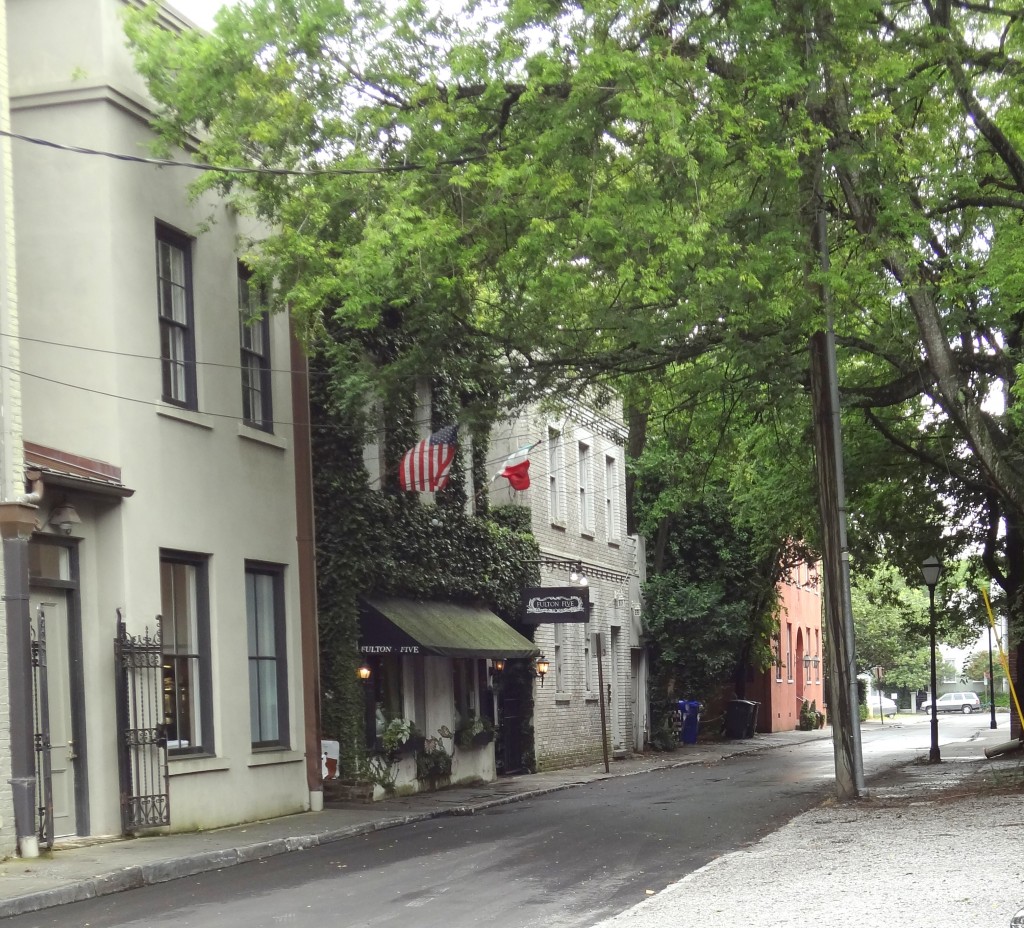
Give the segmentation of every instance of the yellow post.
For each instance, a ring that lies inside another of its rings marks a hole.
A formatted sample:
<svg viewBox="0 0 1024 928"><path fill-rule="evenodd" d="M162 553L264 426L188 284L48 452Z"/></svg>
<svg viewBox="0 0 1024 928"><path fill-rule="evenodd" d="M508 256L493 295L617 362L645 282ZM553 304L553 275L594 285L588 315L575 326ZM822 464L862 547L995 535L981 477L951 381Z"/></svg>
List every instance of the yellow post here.
<svg viewBox="0 0 1024 928"><path fill-rule="evenodd" d="M1009 683L1011 694L1020 722L1024 727L1024 716L1011 675L1007 657L1003 650L1002 642L995 625L993 613L985 587L980 587L988 615L990 626L995 634L999 655L1000 662Z"/></svg>

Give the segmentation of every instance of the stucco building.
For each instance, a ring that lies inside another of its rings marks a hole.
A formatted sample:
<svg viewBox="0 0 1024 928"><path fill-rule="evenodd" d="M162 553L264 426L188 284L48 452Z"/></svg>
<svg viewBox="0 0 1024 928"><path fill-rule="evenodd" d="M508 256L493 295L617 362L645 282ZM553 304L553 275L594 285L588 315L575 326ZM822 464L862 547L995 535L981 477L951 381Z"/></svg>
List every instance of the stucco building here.
<svg viewBox="0 0 1024 928"><path fill-rule="evenodd" d="M260 233L213 195L191 201L187 187L195 172L71 151L70 146L145 157L151 141L149 100L124 43L123 0L7 0L11 119L14 132L66 148L15 141L12 150L20 315L25 490L40 494L25 567L33 634L43 645L48 717L33 720L45 747L34 756L39 805L52 813L39 827L44 839L156 829L206 828L307 809L319 805L320 750L316 722L316 637L311 558L312 533L304 384L285 316L259 317L259 298L240 259L246 239ZM160 23L171 30L190 26L167 9Z"/></svg>
<svg viewBox="0 0 1024 928"><path fill-rule="evenodd" d="M818 711L826 713L824 679L825 665L822 635L822 589L817 564L803 563L793 569L779 585L780 602L780 632L773 645L774 660L771 668L756 675L748 689L749 699L760 702L757 719L757 730L764 732L795 730L799 723L801 706L806 702L814 702Z"/></svg>

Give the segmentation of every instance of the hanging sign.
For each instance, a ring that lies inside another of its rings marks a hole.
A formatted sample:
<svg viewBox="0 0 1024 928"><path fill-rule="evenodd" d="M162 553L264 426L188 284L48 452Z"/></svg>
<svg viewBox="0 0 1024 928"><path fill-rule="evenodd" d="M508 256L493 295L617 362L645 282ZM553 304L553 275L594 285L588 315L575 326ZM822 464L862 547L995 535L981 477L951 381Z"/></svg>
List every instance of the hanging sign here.
<svg viewBox="0 0 1024 928"><path fill-rule="evenodd" d="M589 618L589 595L586 588L573 586L566 587L526 588L522 595L523 623L528 624L588 622Z"/></svg>

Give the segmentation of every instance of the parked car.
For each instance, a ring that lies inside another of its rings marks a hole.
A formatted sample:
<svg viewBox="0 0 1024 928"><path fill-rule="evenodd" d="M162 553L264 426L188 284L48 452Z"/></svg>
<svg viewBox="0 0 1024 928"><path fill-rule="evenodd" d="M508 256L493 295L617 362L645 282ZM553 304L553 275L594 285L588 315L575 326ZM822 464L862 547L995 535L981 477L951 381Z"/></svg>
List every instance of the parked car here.
<svg viewBox="0 0 1024 928"><path fill-rule="evenodd" d="M936 706L937 713L948 712L960 712L967 714L980 710L981 706L980 700L977 694L973 692L958 692L956 693L946 693L939 697ZM920 707L920 711L931 712L931 700L925 700Z"/></svg>
<svg viewBox="0 0 1024 928"><path fill-rule="evenodd" d="M879 707L881 702L882 715L887 718L891 718L897 714L898 710L897 704L889 697L875 693L868 696L866 702L870 716L875 716L879 715Z"/></svg>

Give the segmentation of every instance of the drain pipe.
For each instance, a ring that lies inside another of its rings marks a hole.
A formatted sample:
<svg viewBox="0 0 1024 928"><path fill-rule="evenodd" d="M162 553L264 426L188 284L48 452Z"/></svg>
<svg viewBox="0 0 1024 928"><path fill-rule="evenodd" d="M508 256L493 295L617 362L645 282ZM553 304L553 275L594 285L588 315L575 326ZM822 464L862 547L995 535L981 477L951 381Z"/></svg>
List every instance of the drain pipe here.
<svg viewBox="0 0 1024 928"><path fill-rule="evenodd" d="M18 850L21 857L38 857L39 849L36 828L36 786L31 634L30 627L28 540L36 526L37 507L34 503L20 500L0 503L0 535L2 539L5 588L4 596L7 632L10 739L11 745L11 785Z"/></svg>

